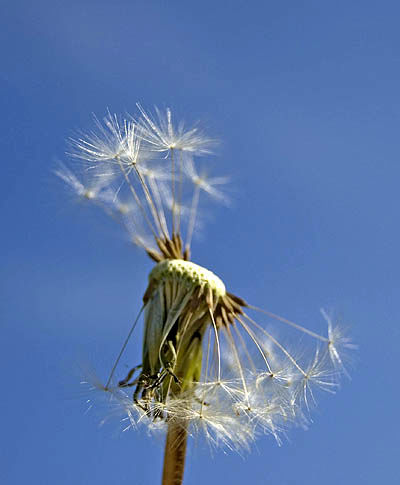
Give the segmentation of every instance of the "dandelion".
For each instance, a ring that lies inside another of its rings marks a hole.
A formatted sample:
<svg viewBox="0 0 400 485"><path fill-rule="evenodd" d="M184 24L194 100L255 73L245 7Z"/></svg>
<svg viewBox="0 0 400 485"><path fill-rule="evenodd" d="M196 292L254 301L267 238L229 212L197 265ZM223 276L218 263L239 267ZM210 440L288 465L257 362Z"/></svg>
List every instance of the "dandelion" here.
<svg viewBox="0 0 400 485"><path fill-rule="evenodd" d="M279 444L290 426L307 426L309 409L316 404L316 390L334 392L338 387L340 376L346 372L344 364L346 352L354 347L330 314L322 311L328 325L327 335L322 335L288 319L251 305L230 291L217 275L191 260L191 249L202 193L218 201L227 200L219 187L228 181L223 177L209 177L198 167L196 156L209 154L212 140L194 128L186 130L182 123L174 126L170 109L152 116L139 105L140 116L124 120L108 113L102 121L96 120L96 130L73 141L72 157L83 162L85 184L66 166L55 172L79 197L95 203L126 228L132 242L143 249L155 264L150 273L139 313L105 382L94 381L91 386L109 397L113 407L117 406L124 415L125 430L143 425L151 432L165 430L167 434L162 484L182 484L187 438L202 435L211 446L222 446L234 450L248 449L252 441L262 432L273 436ZM119 363L134 330L143 313L144 317L143 349L140 363L124 374L120 374ZM304 341L303 349L293 345L301 334Z"/></svg>

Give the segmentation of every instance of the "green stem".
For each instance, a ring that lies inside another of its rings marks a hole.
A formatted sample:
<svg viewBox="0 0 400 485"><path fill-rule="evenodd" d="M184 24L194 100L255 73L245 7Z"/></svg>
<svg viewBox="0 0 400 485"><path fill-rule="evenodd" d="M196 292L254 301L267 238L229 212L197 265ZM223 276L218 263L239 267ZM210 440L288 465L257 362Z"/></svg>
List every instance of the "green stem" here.
<svg viewBox="0 0 400 485"><path fill-rule="evenodd" d="M181 485L183 481L187 441L187 423L183 422L169 421L165 447L164 460L164 464L162 480L162 485Z"/></svg>

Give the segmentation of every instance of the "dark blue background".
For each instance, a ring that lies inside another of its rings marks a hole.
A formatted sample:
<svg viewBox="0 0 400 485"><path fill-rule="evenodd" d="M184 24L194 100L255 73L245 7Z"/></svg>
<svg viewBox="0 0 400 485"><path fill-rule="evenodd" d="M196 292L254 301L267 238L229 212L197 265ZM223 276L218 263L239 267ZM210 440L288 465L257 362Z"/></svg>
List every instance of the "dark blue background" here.
<svg viewBox="0 0 400 485"><path fill-rule="evenodd" d="M127 244L118 228L101 215L70 203L61 184L50 174L57 159L64 159L65 139L77 128L91 128L91 113L133 111L136 100L147 106L171 106L177 116L189 121L202 120L211 135L223 141L213 162L217 173L232 175L233 208L216 207L201 239L194 240L194 259L223 277L231 289L253 303L320 330L323 324L318 307L335 308L349 325L359 346L353 377L336 396L322 396L310 431L292 430L280 449L270 437L261 438L246 459L219 451L210 454L203 442L191 443L186 483L283 484L395 483L398 478L398 387L399 294L400 58L399 3L394 1L260 1L202 2L164 1L42 1L3 2L0 7L1 103L0 117L1 289L1 453L0 480L8 484L158 484L162 459L162 439L149 439L144 432L122 432L117 418L99 430L102 411L84 414L86 407L76 363L87 360L103 374L110 366L140 304L151 262ZM138 332L129 354L139 353L141 337Z"/></svg>

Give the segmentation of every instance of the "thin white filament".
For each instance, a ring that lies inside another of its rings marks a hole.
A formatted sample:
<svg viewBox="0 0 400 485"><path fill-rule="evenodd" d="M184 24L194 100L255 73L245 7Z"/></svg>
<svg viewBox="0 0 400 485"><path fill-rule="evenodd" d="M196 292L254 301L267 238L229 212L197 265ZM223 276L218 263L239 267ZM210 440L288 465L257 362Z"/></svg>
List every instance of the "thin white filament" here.
<svg viewBox="0 0 400 485"><path fill-rule="evenodd" d="M140 200L140 199L135 190L120 160L118 158L118 162L122 173L134 198L138 205L141 210L145 220L149 227L155 238L157 238L157 234L155 230L154 229L153 225L149 219L147 214Z"/></svg>
<svg viewBox="0 0 400 485"><path fill-rule="evenodd" d="M107 389L111 381L117 366L120 360L134 330L142 312L145 306L143 304L130 330L125 340L118 356L113 366L106 384L105 388Z"/></svg>
<svg viewBox="0 0 400 485"><path fill-rule="evenodd" d="M188 226L186 242L186 249L190 249L192 239L193 235L196 218L198 205L199 201L200 191L200 186L196 185L194 190L193 195L190 213L190 217Z"/></svg>
<svg viewBox="0 0 400 485"><path fill-rule="evenodd" d="M248 389L244 375L243 369L241 364L239 355L237 350L236 345L234 340L229 326L225 328L228 335L228 339L231 345L239 371L241 380L242 381L243 389L245 395L248 408L250 408L249 397Z"/></svg>
<svg viewBox="0 0 400 485"><path fill-rule="evenodd" d="M148 177L149 181L150 188L153 194L155 201L156 206L163 232L166 238L169 239L169 234L165 214L159 189L158 188L156 181L153 177Z"/></svg>
<svg viewBox="0 0 400 485"><path fill-rule="evenodd" d="M272 341L288 358L300 372L304 377L307 377L307 373L302 369L295 359L285 348L282 344L281 344L268 332L257 323L248 316L249 315L244 314L245 319L246 318L254 325Z"/></svg>
<svg viewBox="0 0 400 485"><path fill-rule="evenodd" d="M213 326L217 348L218 362L218 371L217 377L219 382L221 379L221 352L218 331L214 318L213 312L211 308L209 308L209 311L211 318Z"/></svg>
<svg viewBox="0 0 400 485"><path fill-rule="evenodd" d="M153 216L153 218L159 230L160 234L163 232L159 214L156 208L150 192L145 181L139 171L135 164L135 171L140 181L142 187L151 212Z"/></svg>
<svg viewBox="0 0 400 485"><path fill-rule="evenodd" d="M253 333L243 321L238 315L236 318L253 341L259 351L265 362L268 370L272 374L272 370L269 363L264 351L263 350L257 340L254 334Z"/></svg>
<svg viewBox="0 0 400 485"><path fill-rule="evenodd" d="M248 305L248 308L250 308L265 314L270 317L283 323L284 323L313 337L324 342L329 342L328 338L320 335L300 325L285 318L268 311L252 305Z"/></svg>

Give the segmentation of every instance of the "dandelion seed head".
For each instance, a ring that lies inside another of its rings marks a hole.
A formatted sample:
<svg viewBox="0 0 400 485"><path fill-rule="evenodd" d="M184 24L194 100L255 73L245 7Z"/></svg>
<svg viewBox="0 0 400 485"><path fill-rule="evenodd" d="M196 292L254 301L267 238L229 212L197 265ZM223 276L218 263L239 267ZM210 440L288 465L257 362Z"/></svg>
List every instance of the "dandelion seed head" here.
<svg viewBox="0 0 400 485"><path fill-rule="evenodd" d="M159 263L154 267L149 276L149 281L159 282L167 279L176 280L180 283L186 284L190 286L203 288L210 288L218 299L226 294L225 286L220 278L210 271L192 262L177 259L179 260L166 260Z"/></svg>
<svg viewBox="0 0 400 485"><path fill-rule="evenodd" d="M139 116L124 119L109 112L102 120L95 119L95 129L72 140L70 155L84 166L79 175L63 165L55 173L79 199L101 208L125 229L131 242L143 249L155 264L150 272L140 311L105 384L97 378L85 380L97 395L101 395L110 407L112 415L122 416L123 430L143 427L152 434L164 431L173 425L194 437L201 435L211 447L221 446L238 451L249 448L251 442L260 434L272 435L279 445L290 426L307 426L309 410L316 404L318 391L332 393L337 390L341 376L347 372L343 363L354 346L341 327L333 323L333 316L321 311L328 324L328 336L321 335L279 315L254 307L229 291L229 285L211 271L193 262L191 256L192 237L198 234L198 211L202 198L206 195L217 201L227 201L221 188L227 181L227 177L208 177L206 168L199 168L196 157L209 155L214 141L205 135L197 126L187 129L182 122L175 123L171 110L147 112L138 104ZM142 354L140 363L122 375L119 363L138 320L144 318Z"/></svg>

